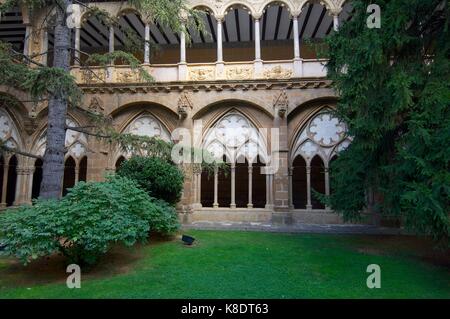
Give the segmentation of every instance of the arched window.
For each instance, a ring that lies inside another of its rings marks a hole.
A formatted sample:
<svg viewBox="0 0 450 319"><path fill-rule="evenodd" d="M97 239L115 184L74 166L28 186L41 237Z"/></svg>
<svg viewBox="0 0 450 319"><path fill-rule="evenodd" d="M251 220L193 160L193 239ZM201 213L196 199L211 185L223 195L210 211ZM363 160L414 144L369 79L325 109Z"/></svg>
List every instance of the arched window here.
<svg viewBox="0 0 450 319"><path fill-rule="evenodd" d="M66 159L65 164L64 170L63 189L63 196L64 196L68 193L68 189L73 187L75 184L75 180L76 180L75 176L76 166L75 160L70 156Z"/></svg>
<svg viewBox="0 0 450 319"><path fill-rule="evenodd" d="M43 166L43 162L40 158L35 161L35 167L33 175L32 192L32 199L36 199L38 198L40 194L40 190L43 174L42 168Z"/></svg>
<svg viewBox="0 0 450 319"><path fill-rule="evenodd" d="M351 138L346 135L347 130L346 125L337 118L330 109L325 108L309 120L297 136L291 156L291 168L293 169L291 182L292 190L292 203L295 209L300 208L324 209L324 206L314 194L313 190L323 194L329 195L329 188L327 189L329 175L326 171L332 158L347 147L351 143ZM308 185L308 172L309 174L309 184Z"/></svg>
<svg viewBox="0 0 450 319"><path fill-rule="evenodd" d="M256 199L258 207L264 207L266 187L266 175L261 174L261 166L266 162L267 154L265 140L256 127L246 116L236 110L232 110L219 119L210 129L208 129L203 140L203 149L208 150L216 159L222 159L231 164L228 171L222 171L217 172L218 185L215 188L214 179L210 181L206 179L206 176L202 179L208 187L204 187L202 182L201 195L202 202L210 204L211 198L215 198L214 194L217 194L219 207L244 208L249 208L256 207L252 199ZM256 170L252 168L255 165ZM213 192L211 196L211 189Z"/></svg>

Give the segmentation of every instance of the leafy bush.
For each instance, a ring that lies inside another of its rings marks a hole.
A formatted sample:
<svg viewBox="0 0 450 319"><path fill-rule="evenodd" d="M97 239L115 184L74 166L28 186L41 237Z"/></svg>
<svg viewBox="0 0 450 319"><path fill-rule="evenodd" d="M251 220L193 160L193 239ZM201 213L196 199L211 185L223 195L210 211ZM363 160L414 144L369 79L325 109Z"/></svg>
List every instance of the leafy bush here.
<svg viewBox="0 0 450 319"><path fill-rule="evenodd" d="M118 176L109 178L106 182L79 182L62 200L36 201L34 206L26 206L16 209L12 209L0 215L0 242L6 245L3 254L17 257L25 263L42 256L50 255L56 252L60 252L72 262L79 264L93 264L101 254L106 253L112 243L121 243L127 246L131 246L138 242L145 242L150 230L167 234L176 231L178 227L178 223L175 210L163 202L150 198L146 192L138 188L134 181Z"/></svg>
<svg viewBox="0 0 450 319"><path fill-rule="evenodd" d="M179 201L183 187L184 176L181 170L173 164L156 157L145 157L135 156L123 162L118 171L118 175L131 179L137 182L140 187L146 191L152 197L164 200L170 204L174 205Z"/></svg>

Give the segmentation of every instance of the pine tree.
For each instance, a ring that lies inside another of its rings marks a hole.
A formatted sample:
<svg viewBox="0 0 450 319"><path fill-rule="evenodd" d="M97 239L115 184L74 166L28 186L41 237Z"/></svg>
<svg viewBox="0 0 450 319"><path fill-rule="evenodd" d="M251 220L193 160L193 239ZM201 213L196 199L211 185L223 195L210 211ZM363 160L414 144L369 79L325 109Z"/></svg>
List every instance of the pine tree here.
<svg viewBox="0 0 450 319"><path fill-rule="evenodd" d="M71 0L5 0L0 5L0 12L4 12L14 7L26 7L32 14L40 10L48 13L52 18L49 28L54 31L54 61L52 67L33 62L33 57L23 56L4 43L0 43L0 84L10 85L30 93L36 101L48 98L48 120L46 149L43 159L43 177L41 185L40 197L45 199L60 198L62 191L62 181L64 173L65 139L66 130L71 129L99 137L118 140L122 146L127 145L133 147L140 145L146 147L153 145L160 147L161 143L152 139L117 134L109 129L107 136L99 126L97 132L88 132L81 128L66 126L68 104L72 107L81 107L80 103L82 94L69 71L70 58L73 52L70 27L67 23L67 19L70 14L69 6L75 3L80 5L84 5L88 15L97 17L107 25L117 24L118 20L92 5L87 5L88 1L83 2ZM175 32L186 32L186 27L182 24L186 15L191 18L185 21L189 27L202 29L202 25L196 12L187 8L184 0L131 0L126 2L133 5L143 17L151 17L155 23L170 27ZM111 60L120 59L130 64L132 68L138 69L143 79L150 81L151 77L140 65L139 61L125 47L125 51L117 51L101 55L93 54L85 60L87 64L96 63L105 67ZM130 39L130 51L139 39ZM35 157L35 154L25 154L21 154ZM144 41L139 46L144 48ZM7 149L6 145L2 145L3 149ZM131 33L126 34L132 37Z"/></svg>
<svg viewBox="0 0 450 319"><path fill-rule="evenodd" d="M374 1L356 0L351 3L354 9L353 18L342 25L338 32L327 39L330 50L328 73L340 98L336 109L337 115L348 124L348 134L353 137L353 142L331 166L331 185L334 193L324 201L348 220L360 220L363 211L368 210L382 216L397 216L407 228L421 234L431 235L435 239L448 243L450 228L449 206L450 180L450 108L450 69L449 2L440 0L376 0L381 10L381 28L369 28L367 6Z"/></svg>

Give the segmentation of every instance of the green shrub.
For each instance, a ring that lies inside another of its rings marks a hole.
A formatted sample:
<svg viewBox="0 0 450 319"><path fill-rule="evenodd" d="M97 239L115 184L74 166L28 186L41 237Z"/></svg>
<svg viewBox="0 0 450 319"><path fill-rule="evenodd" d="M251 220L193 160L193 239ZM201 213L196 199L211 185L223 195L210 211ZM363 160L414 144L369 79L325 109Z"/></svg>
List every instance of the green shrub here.
<svg viewBox="0 0 450 319"><path fill-rule="evenodd" d="M132 181L126 178L116 176L110 178L105 182L79 182L62 200L36 201L34 206L26 206L16 209L12 209L0 215L0 242L6 245L5 249L2 254L16 257L27 263L36 258L49 255L58 252L68 257L69 261L79 264L94 264L99 256L107 252L111 244L118 243L131 246L138 242L145 242L150 230L163 233L172 233L179 227L176 212L166 204L151 198Z"/></svg>
<svg viewBox="0 0 450 319"><path fill-rule="evenodd" d="M184 176L181 170L173 164L159 158L153 157L143 157L135 156L123 162L118 171L118 175L123 176L136 181L141 188L148 192L151 197L164 200L170 204L174 205L179 201L183 187Z"/></svg>

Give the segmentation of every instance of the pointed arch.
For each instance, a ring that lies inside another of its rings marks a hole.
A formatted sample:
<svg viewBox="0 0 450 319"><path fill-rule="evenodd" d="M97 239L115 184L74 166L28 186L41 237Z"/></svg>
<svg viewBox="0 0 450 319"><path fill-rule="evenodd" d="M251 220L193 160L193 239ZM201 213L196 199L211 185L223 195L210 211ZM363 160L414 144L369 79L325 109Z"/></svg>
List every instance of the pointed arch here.
<svg viewBox="0 0 450 319"><path fill-rule="evenodd" d="M247 161L252 163L256 161L258 156L266 162L268 156L266 140L262 135L255 124L245 115L241 112L233 108L233 109L227 112L220 117L204 132L204 136L202 140L202 147L213 154L216 158L220 158L224 155L232 162L236 162L237 158L241 156L245 157Z"/></svg>
<svg viewBox="0 0 450 319"><path fill-rule="evenodd" d="M11 115L4 109L0 107L0 140L5 143L7 147L15 149L23 149L23 142L20 134L16 124Z"/></svg>

